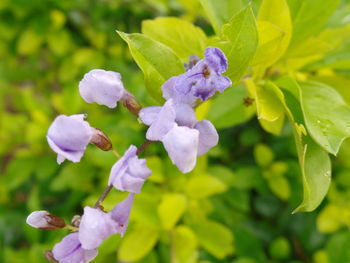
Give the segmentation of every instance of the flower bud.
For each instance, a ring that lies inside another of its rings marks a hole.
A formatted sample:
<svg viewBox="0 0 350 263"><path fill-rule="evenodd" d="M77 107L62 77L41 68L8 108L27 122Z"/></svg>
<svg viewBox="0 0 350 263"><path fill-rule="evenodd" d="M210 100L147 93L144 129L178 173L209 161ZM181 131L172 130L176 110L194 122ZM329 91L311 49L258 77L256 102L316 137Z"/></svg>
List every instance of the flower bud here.
<svg viewBox="0 0 350 263"><path fill-rule="evenodd" d="M71 223L74 227L75 227L79 228L81 220L81 216L80 215L76 215L72 218Z"/></svg>
<svg viewBox="0 0 350 263"><path fill-rule="evenodd" d="M92 137L90 141L90 143L94 144L96 146L104 151L108 151L112 149L112 143L108 137L100 130L96 128L92 128Z"/></svg>
<svg viewBox="0 0 350 263"><path fill-rule="evenodd" d="M48 261L53 262L59 262L54 258L52 250L46 250L45 253L45 257Z"/></svg>
<svg viewBox="0 0 350 263"><path fill-rule="evenodd" d="M53 230L57 229L64 228L66 225L63 219L46 211L33 211L27 218L26 223L31 226L35 228L38 228L44 230Z"/></svg>
<svg viewBox="0 0 350 263"><path fill-rule="evenodd" d="M138 103L133 95L126 91L125 90L123 97L122 96L123 105L132 113L137 116L138 116L139 111L141 110L142 106Z"/></svg>

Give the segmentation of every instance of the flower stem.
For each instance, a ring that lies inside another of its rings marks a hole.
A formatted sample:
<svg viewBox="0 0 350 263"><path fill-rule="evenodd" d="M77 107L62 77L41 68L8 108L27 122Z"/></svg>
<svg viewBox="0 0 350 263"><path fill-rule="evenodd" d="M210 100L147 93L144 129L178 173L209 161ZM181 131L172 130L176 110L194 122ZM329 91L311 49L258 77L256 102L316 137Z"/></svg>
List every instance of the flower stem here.
<svg viewBox="0 0 350 263"><path fill-rule="evenodd" d="M74 232L79 230L78 229L78 228L74 226L70 225L66 224L68 225L64 225L66 226L63 228L68 229Z"/></svg>
<svg viewBox="0 0 350 263"><path fill-rule="evenodd" d="M121 156L114 148L111 150L115 156L119 159Z"/></svg>
<svg viewBox="0 0 350 263"><path fill-rule="evenodd" d="M107 196L113 187L112 183L111 185L109 185L105 188L103 192L99 198L96 202L94 206L94 208L98 208L102 206L101 205L104 200Z"/></svg>
<svg viewBox="0 0 350 263"><path fill-rule="evenodd" d="M151 144L154 142L152 141L147 140L139 147L138 148L136 154L139 155Z"/></svg>

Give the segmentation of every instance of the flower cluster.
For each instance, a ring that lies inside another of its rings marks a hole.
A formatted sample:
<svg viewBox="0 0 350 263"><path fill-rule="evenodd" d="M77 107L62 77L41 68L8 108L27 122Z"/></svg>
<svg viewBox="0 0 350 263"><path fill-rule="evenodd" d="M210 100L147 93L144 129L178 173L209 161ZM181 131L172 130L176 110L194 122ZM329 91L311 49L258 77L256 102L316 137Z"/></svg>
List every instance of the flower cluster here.
<svg viewBox="0 0 350 263"><path fill-rule="evenodd" d="M214 95L216 91L222 92L231 85L231 80L221 74L227 70L227 61L225 55L220 49L213 47L208 47L202 60L195 56L190 56L190 63L186 65L186 72L178 76L173 76L162 85L163 96L167 101L161 106L154 106L142 108L131 93L125 90L119 73L99 69L95 69L86 74L79 84L80 95L88 103L94 102L115 109L119 100L132 113L138 116L144 124L149 126L146 135L147 141L161 141L172 162L184 173L190 172L195 166L197 157L204 154L218 143L218 134L212 123L207 120L198 121L195 115L194 107ZM74 230L54 246L53 250L46 252L46 256L50 261L64 263L88 263L96 257L99 245L109 236L117 233L123 236L128 225L129 216L135 195L140 192L145 181L153 172L146 166L146 160L138 158L141 148L131 145L122 157L111 168L107 187L94 207L85 206L83 215L74 219L72 225L67 225L61 218L46 211L35 211L28 216L27 222L30 226L46 230L66 228ZM57 161L60 165L65 159L75 162L79 162L83 156L88 144L91 143L105 151L114 151L110 139L100 130L91 126L86 120L86 115L82 114L67 116L62 114L56 118L49 128L47 135L48 144L57 154ZM125 191L129 193L127 198L118 204L109 212L104 211L101 203L113 187L121 191Z"/></svg>

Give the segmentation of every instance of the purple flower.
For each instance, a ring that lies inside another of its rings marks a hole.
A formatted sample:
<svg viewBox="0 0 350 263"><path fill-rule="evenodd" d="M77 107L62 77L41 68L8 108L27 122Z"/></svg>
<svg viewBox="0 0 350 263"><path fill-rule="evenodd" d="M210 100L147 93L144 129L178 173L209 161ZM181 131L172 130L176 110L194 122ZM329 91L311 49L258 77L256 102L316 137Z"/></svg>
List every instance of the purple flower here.
<svg viewBox="0 0 350 263"><path fill-rule="evenodd" d="M73 162L79 162L83 155L85 151L87 145L90 141L93 135L93 131L88 122L84 120L84 114L78 114L76 115L67 116L65 115L61 115L56 118L51 125L48 130L47 136L47 140L51 148L58 154L57 161L60 165L65 159L67 159Z"/></svg>
<svg viewBox="0 0 350 263"><path fill-rule="evenodd" d="M110 216L110 215L104 212L97 208L85 207L83 217L82 215L81 221L79 227L79 239L82 245L82 248L87 249L94 249L98 247L102 242L105 239L109 236L117 232L117 225Z"/></svg>
<svg viewBox="0 0 350 263"><path fill-rule="evenodd" d="M96 257L98 253L96 249L87 250L82 248L81 244L78 237L79 234L76 232L67 235L58 243L53 247L52 253L55 259L60 263L87 263L91 261Z"/></svg>
<svg viewBox="0 0 350 263"><path fill-rule="evenodd" d="M146 124L150 126L146 134L147 140L159 141L163 142L164 147L168 153L170 158L175 165L184 173L190 172L195 166L197 156L204 154L212 147L218 143L218 135L215 128L208 119L200 122L197 121L193 108L187 104L176 104L171 98L162 106L155 106L142 109L139 114L140 119Z"/></svg>
<svg viewBox="0 0 350 263"><path fill-rule="evenodd" d="M180 127L176 124L162 139L164 147L168 153L170 158L174 164L178 167L178 169L184 173L190 172L195 166L198 151L198 147L199 133L196 129L192 129L187 127Z"/></svg>
<svg viewBox="0 0 350 263"><path fill-rule="evenodd" d="M85 207L83 216L82 216L79 228L79 238L81 245L83 249L94 249L98 247L106 238L115 233L119 233L122 237L125 232L128 225L130 212L134 197L134 194L130 194L127 198L118 204L108 213L106 213L97 208Z"/></svg>
<svg viewBox="0 0 350 263"><path fill-rule="evenodd" d="M149 177L152 173L146 165L146 159L139 159L137 155L137 149L135 145L131 145L122 158L115 163L112 168L110 174L109 181L109 185L113 184L116 189L123 191L127 191L131 193L139 193L147 177Z"/></svg>
<svg viewBox="0 0 350 263"><path fill-rule="evenodd" d="M62 228L66 225L63 219L55 215L51 214L47 211L33 211L27 218L26 223L31 226L35 228L37 228L45 230L53 230Z"/></svg>
<svg viewBox="0 0 350 263"><path fill-rule="evenodd" d="M174 88L175 85L178 81L181 82L181 77L182 75L178 76L175 76L167 80L161 87L163 96L166 100L172 99L176 103L194 105L197 98L191 93L185 94L180 92Z"/></svg>
<svg viewBox="0 0 350 263"><path fill-rule="evenodd" d="M194 97L199 98L203 101L207 100L209 97L213 96L216 91L223 92L228 87L232 85L231 80L225 76L221 75L223 73L227 70L228 64L224 53L219 48L213 47L208 47L205 52L205 58L196 63L193 67L183 74L170 80L163 85L163 96L166 98L172 98L176 101L178 100L184 102L184 95L188 96L189 101Z"/></svg>
<svg viewBox="0 0 350 263"><path fill-rule="evenodd" d="M118 101L122 100L123 96L125 92L121 79L121 75L119 73L111 71L107 71L100 69L94 69L89 72L85 74L83 78L79 84L79 89L81 97L87 102L90 103L95 102L99 104L107 106L110 108L115 108Z"/></svg>
<svg viewBox="0 0 350 263"><path fill-rule="evenodd" d="M117 225L117 233L118 233L122 236L124 235L129 223L129 217L131 209L134 199L134 194L129 194L127 198L115 206L109 213L112 218Z"/></svg>

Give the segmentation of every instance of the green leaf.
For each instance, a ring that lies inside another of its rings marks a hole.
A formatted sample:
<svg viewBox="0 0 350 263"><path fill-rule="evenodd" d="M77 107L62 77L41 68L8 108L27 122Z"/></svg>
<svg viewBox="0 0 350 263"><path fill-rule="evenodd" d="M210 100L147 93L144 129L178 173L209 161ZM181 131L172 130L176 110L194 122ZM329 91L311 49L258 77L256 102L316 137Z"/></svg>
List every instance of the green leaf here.
<svg viewBox="0 0 350 263"><path fill-rule="evenodd" d="M322 147L327 151L335 155L337 154L343 141L350 136L350 107L345 102L341 95L334 89L324 84L316 82L305 82L300 83L302 91L301 94L301 100L306 126L312 138Z"/></svg>
<svg viewBox="0 0 350 263"><path fill-rule="evenodd" d="M43 41L43 38L36 32L30 29L27 29L29 30L24 31L19 38L17 44L17 52L21 55L30 55L36 53L40 47Z"/></svg>
<svg viewBox="0 0 350 263"><path fill-rule="evenodd" d="M270 148L266 145L262 144L257 144L254 149L254 156L256 161L258 165L263 167L267 166L272 162L274 158L274 154Z"/></svg>
<svg viewBox="0 0 350 263"><path fill-rule="evenodd" d="M173 76L178 75L184 72L184 67L179 58L174 53L172 50L163 44L156 41L145 35L136 33L132 34L128 34L118 31L117 31L121 38L127 42L131 53L134 59L144 74L146 87L152 97L161 103L162 99L160 86L167 80Z"/></svg>
<svg viewBox="0 0 350 263"><path fill-rule="evenodd" d="M294 213L304 211L312 211L317 208L327 193L331 182L331 163L328 154L319 146L313 141L311 137L306 135L306 131L304 127L304 123L301 106L299 100L301 91L300 87L295 80L287 77L278 80L276 84L282 88L283 92L276 86L272 83L269 84L283 104L287 113L289 120L292 125L302 176L304 195L302 203L292 212Z"/></svg>
<svg viewBox="0 0 350 263"><path fill-rule="evenodd" d="M153 20L144 20L142 23L142 33L165 45L169 47L173 50L175 54L185 62L189 62L188 61L189 56L194 55L202 56L207 45L207 37L200 27L195 26L191 23L181 19L174 17L161 17Z"/></svg>
<svg viewBox="0 0 350 263"><path fill-rule="evenodd" d="M236 225L233 229L234 234L235 236L235 240L237 240L237 242L235 242L235 247L237 256L242 257L247 257L252 258L256 260L256 262L267 262L267 259L264 252L263 246L259 239L257 238L257 234L255 233L250 229Z"/></svg>
<svg viewBox="0 0 350 263"><path fill-rule="evenodd" d="M329 258L329 262L334 263L340 263L349 262L350 260L350 249L349 251L350 243L350 235L349 231L343 231L331 237L331 238L326 247L327 253Z"/></svg>
<svg viewBox="0 0 350 263"><path fill-rule="evenodd" d="M181 225L176 228L173 233L172 242L174 249L175 256L178 262L188 263L192 262L196 262L196 259L198 254L196 250L197 248L198 242L196 237L192 230L188 227L184 225Z"/></svg>
<svg viewBox="0 0 350 263"><path fill-rule="evenodd" d="M217 44L223 49L223 50L226 55L229 62L228 65L227 76L231 79L233 83L237 83L241 78L248 67L249 64L254 57L258 43L258 34L256 26L255 18L252 10L250 6L248 6L233 17L230 23L224 25L222 31L222 41Z"/></svg>
<svg viewBox="0 0 350 263"><path fill-rule="evenodd" d="M256 103L258 118L262 126L265 130L279 136L284 123L285 113L284 107L280 100L276 95L270 85L256 85L251 79L247 79L246 84L251 93L254 97Z"/></svg>
<svg viewBox="0 0 350 263"><path fill-rule="evenodd" d="M235 14L242 8L242 0L229 0L231 1L223 0L200 0L201 3L213 27L215 31L219 34L220 32L221 27L229 21L233 16Z"/></svg>
<svg viewBox="0 0 350 263"><path fill-rule="evenodd" d="M269 248L269 251L272 257L276 259L286 259L289 257L290 251L290 245L287 239L283 237L278 237L272 242Z"/></svg>
<svg viewBox="0 0 350 263"><path fill-rule="evenodd" d="M260 8L258 16L259 45L254 59L252 64L265 68L275 63L280 58L283 56L290 42L292 30L292 23L288 5L285 0L263 0Z"/></svg>
<svg viewBox="0 0 350 263"><path fill-rule="evenodd" d="M317 34L325 25L334 11L335 11L339 4L340 0L324 0L321 5L319 0L305 0L300 2L299 0L298 9L295 16L293 20L293 35L291 43L293 45L300 42L304 40L310 36Z"/></svg>
<svg viewBox="0 0 350 263"><path fill-rule="evenodd" d="M225 128L242 123L248 120L252 117L255 112L254 106L244 104L244 99L249 97L249 93L244 85L238 85L228 89L223 93L217 95L214 99L210 101L208 113L206 119L210 120L214 125L218 129Z"/></svg>
<svg viewBox="0 0 350 263"><path fill-rule="evenodd" d="M197 199L198 198L204 198L213 195L221 193L226 191L227 189L226 185L222 182L214 177L206 175L202 175L198 176L195 176L191 177L187 183L186 188L186 193L189 197Z"/></svg>
<svg viewBox="0 0 350 263"><path fill-rule="evenodd" d="M199 244L205 248L209 253L213 254L216 258L222 259L228 255L234 253L233 240L233 235L231 231L223 225L213 221L205 220L207 221L202 221L197 223L192 226L195 233L197 237Z"/></svg>
<svg viewBox="0 0 350 263"><path fill-rule="evenodd" d="M185 211L187 205L187 201L186 197L182 194L174 193L163 194L161 202L158 207L158 214L162 224L164 228L168 230L173 228L178 221L182 216Z"/></svg>
<svg viewBox="0 0 350 263"><path fill-rule="evenodd" d="M140 259L148 254L153 248L158 240L159 236L158 230L155 230L148 227L146 228L140 226L136 228L131 232L126 235L121 244L119 248L118 259L121 261L135 261Z"/></svg>

